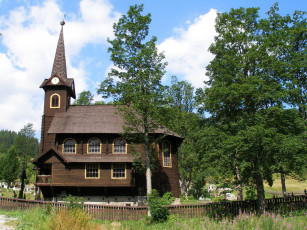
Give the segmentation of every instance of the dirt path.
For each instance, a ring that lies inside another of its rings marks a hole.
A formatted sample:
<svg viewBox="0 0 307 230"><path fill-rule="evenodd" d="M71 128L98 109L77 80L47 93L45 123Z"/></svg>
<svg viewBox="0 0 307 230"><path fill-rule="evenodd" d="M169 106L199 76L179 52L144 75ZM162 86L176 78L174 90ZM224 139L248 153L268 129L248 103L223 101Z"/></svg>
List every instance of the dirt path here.
<svg viewBox="0 0 307 230"><path fill-rule="evenodd" d="M16 220L16 218L12 218L2 215L0 215L0 230L11 230L15 229L14 227L6 225L6 223L11 221Z"/></svg>

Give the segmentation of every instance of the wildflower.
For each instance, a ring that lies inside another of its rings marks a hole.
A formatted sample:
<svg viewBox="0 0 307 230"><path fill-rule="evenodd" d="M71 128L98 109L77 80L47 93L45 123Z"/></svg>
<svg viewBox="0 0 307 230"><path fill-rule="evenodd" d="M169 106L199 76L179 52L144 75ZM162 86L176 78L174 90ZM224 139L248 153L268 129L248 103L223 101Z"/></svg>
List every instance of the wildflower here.
<svg viewBox="0 0 307 230"><path fill-rule="evenodd" d="M284 219L282 226L285 227L286 224L285 221Z"/></svg>

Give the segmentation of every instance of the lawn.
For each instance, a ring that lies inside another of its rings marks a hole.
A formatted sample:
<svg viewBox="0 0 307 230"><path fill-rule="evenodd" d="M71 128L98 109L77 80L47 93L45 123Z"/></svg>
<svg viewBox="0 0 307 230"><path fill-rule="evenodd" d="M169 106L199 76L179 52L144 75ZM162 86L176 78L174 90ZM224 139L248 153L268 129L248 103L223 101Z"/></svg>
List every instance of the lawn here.
<svg viewBox="0 0 307 230"><path fill-rule="evenodd" d="M304 193L304 189L307 189L307 181L305 180L301 181L297 180L294 179L289 176L287 176L286 179L286 189L287 193L292 193L292 192L297 195L302 194ZM274 182L272 187L271 187L266 183L264 183L264 187L265 191L269 193L278 194L282 195L282 189L281 185L280 174L275 174L274 177Z"/></svg>
<svg viewBox="0 0 307 230"><path fill-rule="evenodd" d="M7 197L12 198L14 197L13 189L9 188L11 189L7 189L3 188L0 193L1 193L3 197ZM34 197L35 199L34 193L24 193L24 194L26 197L27 198L25 199L34 200ZM15 190L17 196L18 198L19 193L20 192L16 190L16 192Z"/></svg>

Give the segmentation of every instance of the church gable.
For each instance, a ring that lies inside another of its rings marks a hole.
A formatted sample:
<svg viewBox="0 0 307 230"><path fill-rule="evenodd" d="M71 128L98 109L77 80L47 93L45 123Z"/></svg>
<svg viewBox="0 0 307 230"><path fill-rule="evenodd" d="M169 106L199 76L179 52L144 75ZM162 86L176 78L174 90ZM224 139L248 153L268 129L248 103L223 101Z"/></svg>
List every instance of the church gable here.
<svg viewBox="0 0 307 230"><path fill-rule="evenodd" d="M37 165L47 163L51 163L51 161L50 159L54 156L58 158L58 159L64 163L66 163L68 162L66 158L58 151L53 147L36 157L36 158L31 162Z"/></svg>

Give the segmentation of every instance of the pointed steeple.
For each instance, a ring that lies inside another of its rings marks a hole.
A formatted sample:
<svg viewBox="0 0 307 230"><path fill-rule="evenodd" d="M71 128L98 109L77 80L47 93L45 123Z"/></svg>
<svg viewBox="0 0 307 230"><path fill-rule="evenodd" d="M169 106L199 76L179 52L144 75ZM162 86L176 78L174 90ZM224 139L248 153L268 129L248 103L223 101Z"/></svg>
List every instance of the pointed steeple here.
<svg viewBox="0 0 307 230"><path fill-rule="evenodd" d="M55 73L56 74L63 79L67 79L66 59L65 56L64 38L63 33L63 27L65 24L65 23L63 20L61 23L62 28L61 29L59 38L58 42L53 66L51 75L52 77Z"/></svg>

